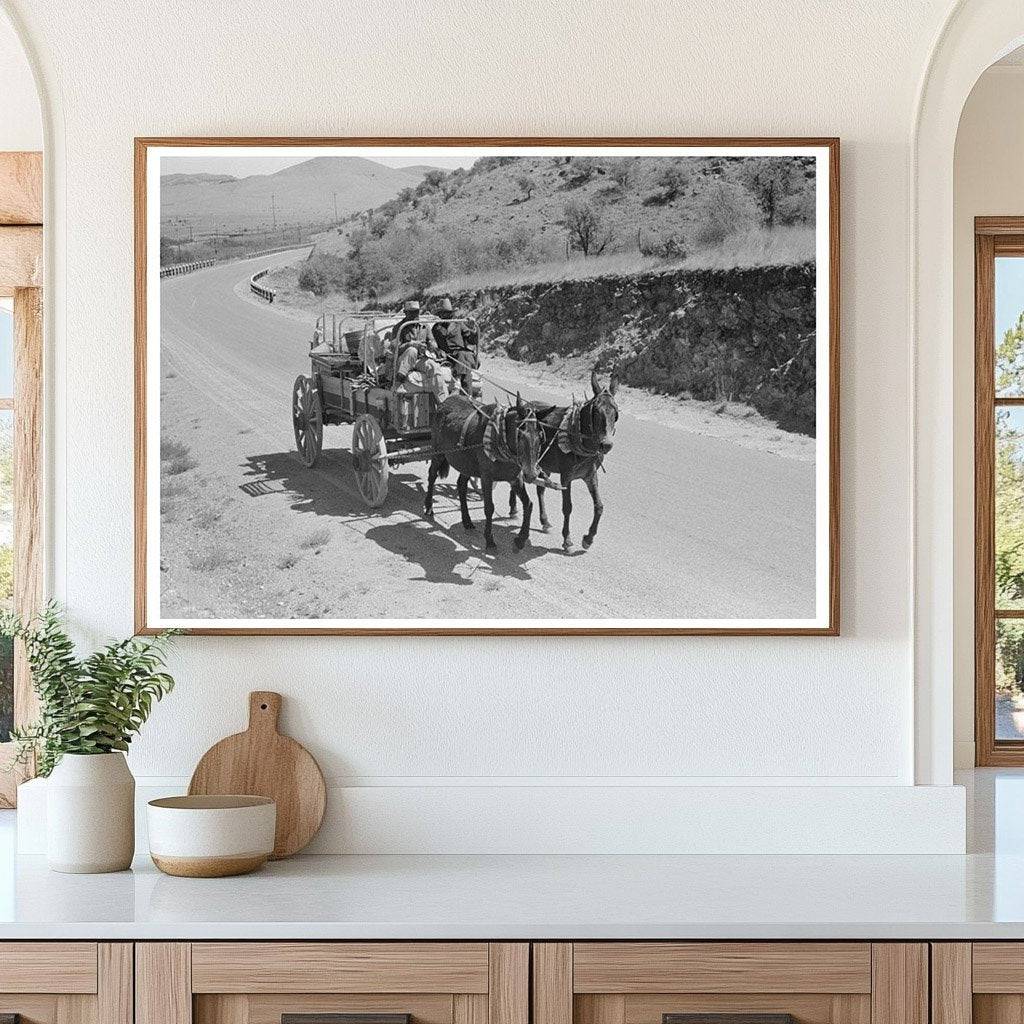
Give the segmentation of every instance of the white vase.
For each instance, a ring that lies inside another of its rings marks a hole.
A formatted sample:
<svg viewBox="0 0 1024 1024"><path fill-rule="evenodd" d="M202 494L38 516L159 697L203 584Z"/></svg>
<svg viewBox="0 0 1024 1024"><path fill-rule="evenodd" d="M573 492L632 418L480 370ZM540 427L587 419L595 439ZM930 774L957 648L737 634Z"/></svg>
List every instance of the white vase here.
<svg viewBox="0 0 1024 1024"><path fill-rule="evenodd" d="M69 873L100 873L124 870L130 866L134 853L134 807L135 781L121 752L90 755L64 755L47 780L47 861L51 870Z"/></svg>

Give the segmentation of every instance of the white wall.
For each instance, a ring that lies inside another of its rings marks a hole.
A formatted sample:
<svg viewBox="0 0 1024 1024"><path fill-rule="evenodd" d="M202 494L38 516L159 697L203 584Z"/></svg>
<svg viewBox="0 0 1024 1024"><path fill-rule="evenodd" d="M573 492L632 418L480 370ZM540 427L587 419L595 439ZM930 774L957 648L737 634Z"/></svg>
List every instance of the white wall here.
<svg viewBox="0 0 1024 1024"><path fill-rule="evenodd" d="M1024 65L1006 65L991 68L981 76L966 103L957 136L954 167L955 325L954 347L955 457L955 524L954 659L955 746L957 767L968 767L974 764L974 483L974 217L988 215L1024 215Z"/></svg>
<svg viewBox="0 0 1024 1024"><path fill-rule="evenodd" d="M905 786L913 781L913 683L911 659L911 355L906 326L910 293L908 160L915 93L947 0L887 4L730 0L713 7L690 2L539 4L524 2L283 3L138 5L122 0L83 0L70 19L57 6L7 0L40 65L53 116L50 169L52 397L49 431L53 475L51 549L53 588L83 632L97 638L132 627L132 136L139 135L551 134L838 135L843 139L842 516L842 637L838 639L186 639L173 660L180 686L133 749L133 768L143 776L178 779L212 740L241 723L245 692L256 687L280 689L288 698L287 727L307 742L335 784L401 790L419 784L424 807L465 785L552 785L627 781L718 785Z"/></svg>
<svg viewBox="0 0 1024 1024"><path fill-rule="evenodd" d="M40 151L43 147L43 134L38 95L29 65L20 42L7 16L0 9L0 151Z"/></svg>

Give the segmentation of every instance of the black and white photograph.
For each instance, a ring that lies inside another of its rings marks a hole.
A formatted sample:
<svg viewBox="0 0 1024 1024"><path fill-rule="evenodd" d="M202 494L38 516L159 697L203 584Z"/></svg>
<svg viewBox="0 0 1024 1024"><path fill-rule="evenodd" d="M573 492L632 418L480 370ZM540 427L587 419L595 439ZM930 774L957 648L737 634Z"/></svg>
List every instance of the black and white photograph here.
<svg viewBox="0 0 1024 1024"><path fill-rule="evenodd" d="M138 628L204 632L833 633L837 630L837 143L833 140L564 140L308 141L137 139L137 426L141 448L136 499Z"/></svg>

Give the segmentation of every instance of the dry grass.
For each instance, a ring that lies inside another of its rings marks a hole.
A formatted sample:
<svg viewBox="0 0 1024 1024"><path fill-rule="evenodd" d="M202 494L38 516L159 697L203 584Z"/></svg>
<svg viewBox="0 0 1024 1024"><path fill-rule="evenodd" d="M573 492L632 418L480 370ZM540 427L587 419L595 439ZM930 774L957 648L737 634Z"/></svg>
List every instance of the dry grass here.
<svg viewBox="0 0 1024 1024"><path fill-rule="evenodd" d="M181 442L174 439L166 438L162 438L160 444L160 455L161 461L167 461L187 456L190 450L188 446Z"/></svg>
<svg viewBox="0 0 1024 1024"><path fill-rule="evenodd" d="M164 477L176 476L198 467L199 463L191 454L189 447L182 442L172 439L161 439L160 451L161 455L161 470Z"/></svg>
<svg viewBox="0 0 1024 1024"><path fill-rule="evenodd" d="M290 552L281 556L276 563L277 568L281 570L287 570L292 568L300 561L300 555Z"/></svg>
<svg viewBox="0 0 1024 1024"><path fill-rule="evenodd" d="M219 547L213 547L204 552L193 553L189 558L190 565L195 570L201 572L212 572L236 565L239 561L238 557Z"/></svg>
<svg viewBox="0 0 1024 1024"><path fill-rule="evenodd" d="M771 231L756 229L731 236L719 245L696 252L684 259L669 260L637 253L617 253L584 259L576 255L571 259L538 264L514 269L456 276L428 288L426 294L443 295L483 289L582 280L611 276L627 276L653 271L726 269L792 265L813 260L815 256L815 230L810 224L777 228Z"/></svg>
<svg viewBox="0 0 1024 1024"><path fill-rule="evenodd" d="M173 476L182 474L198 467L199 463L194 457L189 455L178 458L174 458L163 464L163 471L166 476Z"/></svg>
<svg viewBox="0 0 1024 1024"><path fill-rule="evenodd" d="M301 542L301 546L308 549L319 549L326 545L331 539L331 532L324 528L317 530L310 534Z"/></svg>
<svg viewBox="0 0 1024 1024"><path fill-rule="evenodd" d="M194 519L194 525L201 529L209 529L222 519L222 511L208 508L196 515Z"/></svg>

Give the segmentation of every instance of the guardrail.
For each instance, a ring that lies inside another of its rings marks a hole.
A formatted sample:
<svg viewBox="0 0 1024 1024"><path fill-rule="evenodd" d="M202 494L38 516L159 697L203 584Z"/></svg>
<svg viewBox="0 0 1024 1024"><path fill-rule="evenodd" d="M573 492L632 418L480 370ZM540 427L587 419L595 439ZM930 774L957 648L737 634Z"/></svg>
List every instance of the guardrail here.
<svg viewBox="0 0 1024 1024"><path fill-rule="evenodd" d="M259 297L268 301L268 303L273 303L276 294L274 290L262 286L256 283L268 274L270 268L265 268L251 276L250 281L250 290Z"/></svg>
<svg viewBox="0 0 1024 1024"><path fill-rule="evenodd" d="M213 259L208 259L184 264L180 264L161 268L159 274L160 278L175 276L190 273L199 269L209 267L214 265L216 261Z"/></svg>
<svg viewBox="0 0 1024 1024"><path fill-rule="evenodd" d="M160 278L176 276L223 263L243 261L288 251L298 248L306 248L293 244L280 246L251 252L247 252L220 258L211 258L204 260L170 266L161 268L159 274ZM263 275L254 275L254 278ZM261 273L267 273L267 269Z"/></svg>

